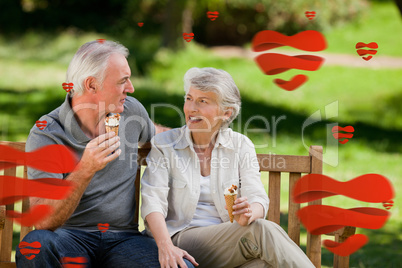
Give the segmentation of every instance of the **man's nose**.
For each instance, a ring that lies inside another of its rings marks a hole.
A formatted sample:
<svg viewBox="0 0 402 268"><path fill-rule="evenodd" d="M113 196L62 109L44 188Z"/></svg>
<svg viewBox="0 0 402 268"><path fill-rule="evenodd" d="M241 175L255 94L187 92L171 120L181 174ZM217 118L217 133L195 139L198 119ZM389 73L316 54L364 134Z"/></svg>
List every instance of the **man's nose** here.
<svg viewBox="0 0 402 268"><path fill-rule="evenodd" d="M130 79L127 79L127 86L125 87L125 91L131 93L133 93L135 90Z"/></svg>

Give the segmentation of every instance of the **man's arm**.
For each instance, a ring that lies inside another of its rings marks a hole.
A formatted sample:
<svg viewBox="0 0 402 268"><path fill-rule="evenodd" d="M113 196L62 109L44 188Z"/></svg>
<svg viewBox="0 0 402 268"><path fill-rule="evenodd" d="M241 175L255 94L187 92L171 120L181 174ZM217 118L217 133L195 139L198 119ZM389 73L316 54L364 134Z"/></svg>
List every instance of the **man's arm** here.
<svg viewBox="0 0 402 268"><path fill-rule="evenodd" d="M105 167L110 162L119 157L121 151L120 149L116 150L120 144L120 139L117 135L116 138L114 132L109 132L111 133L104 134L90 141L87 145L81 159L76 168L65 180L73 182L74 186L71 194L66 199L60 200L52 200L48 199L31 197L30 200L31 206L39 204L45 204L53 207L53 213L35 225L35 229L43 229L54 230L64 224L72 214L74 212L80 201L82 196L95 173ZM114 150L115 154L111 154Z"/></svg>
<svg viewBox="0 0 402 268"><path fill-rule="evenodd" d="M163 132L166 131L170 130L171 128L163 126L159 124L155 123L153 123L155 127L155 135ZM139 146L142 148L151 148L151 143L149 142L147 142L142 144Z"/></svg>
<svg viewBox="0 0 402 268"><path fill-rule="evenodd" d="M170 130L171 128L160 125L161 124L154 123L155 127L155 134L158 134L163 132L166 131Z"/></svg>

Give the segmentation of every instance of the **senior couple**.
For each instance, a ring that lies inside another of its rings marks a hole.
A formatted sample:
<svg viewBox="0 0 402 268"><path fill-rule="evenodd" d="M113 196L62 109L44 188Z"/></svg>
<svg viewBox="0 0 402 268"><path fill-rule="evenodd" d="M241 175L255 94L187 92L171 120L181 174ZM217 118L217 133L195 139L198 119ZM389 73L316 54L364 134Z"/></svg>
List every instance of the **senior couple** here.
<svg viewBox="0 0 402 268"><path fill-rule="evenodd" d="M32 259L25 258L17 245L16 258L18 267L206 267L314 267L305 254L277 224L264 219L268 209L269 200L260 179L255 149L251 141L243 135L233 131L228 127L238 114L241 106L240 93L231 76L225 71L212 68L191 68L184 76L185 99L183 108L187 124L180 128L168 130L152 122L140 101L126 95L135 92L130 80L131 73L127 60L128 50L120 44L110 41L101 43L94 41L83 45L74 56L67 71L66 82L73 83L74 87L61 106L39 119L48 121L45 129L32 128L27 143L27 151L32 151L46 145L55 144L65 145L74 150L80 160L75 170L68 174L57 174L28 169L29 179L56 178L71 181L75 186L71 195L62 201L31 197L31 205L46 204L53 206L55 213L36 224L36 230L29 233L22 241L30 243L38 241L41 245L40 252ZM130 156L137 154L138 147L150 141L153 146L147 160L148 166L141 181L142 204L141 213L147 229L141 234L134 222L136 166L129 163ZM233 184L238 186L239 193L233 208L235 222L230 223L224 197L224 189ZM119 136L105 131L104 119L108 113L121 113ZM109 224L108 231L98 229L98 224ZM188 165L176 165L179 158ZM249 159L245 165L242 159Z"/></svg>

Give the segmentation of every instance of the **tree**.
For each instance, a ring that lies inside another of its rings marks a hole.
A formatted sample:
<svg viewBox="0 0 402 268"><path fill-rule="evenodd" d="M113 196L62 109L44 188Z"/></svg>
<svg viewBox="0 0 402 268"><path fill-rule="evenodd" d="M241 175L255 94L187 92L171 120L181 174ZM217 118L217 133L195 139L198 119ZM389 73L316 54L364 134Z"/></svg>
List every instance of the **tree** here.
<svg viewBox="0 0 402 268"><path fill-rule="evenodd" d="M395 2L402 16L402 0L395 0Z"/></svg>

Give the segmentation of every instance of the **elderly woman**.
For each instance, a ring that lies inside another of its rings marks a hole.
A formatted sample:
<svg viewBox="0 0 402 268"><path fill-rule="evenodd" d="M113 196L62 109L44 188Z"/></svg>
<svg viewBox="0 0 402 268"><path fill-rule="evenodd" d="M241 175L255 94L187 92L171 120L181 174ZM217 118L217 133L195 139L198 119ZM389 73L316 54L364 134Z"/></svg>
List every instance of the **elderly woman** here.
<svg viewBox="0 0 402 268"><path fill-rule="evenodd" d="M147 160L148 166L142 179L142 216L145 221L147 233L155 238L158 248L161 267L187 267L182 257L191 261L194 265L202 267L314 267L302 250L290 239L280 226L264 219L268 209L269 200L260 179L259 167L254 146L248 138L231 130L228 126L238 115L241 103L239 91L232 78L226 71L209 68L192 68L184 75L185 89L184 113L186 120L185 126L156 135L151 142L152 148ZM233 207L234 222L230 223L223 190L232 185L238 186L238 196Z"/></svg>

